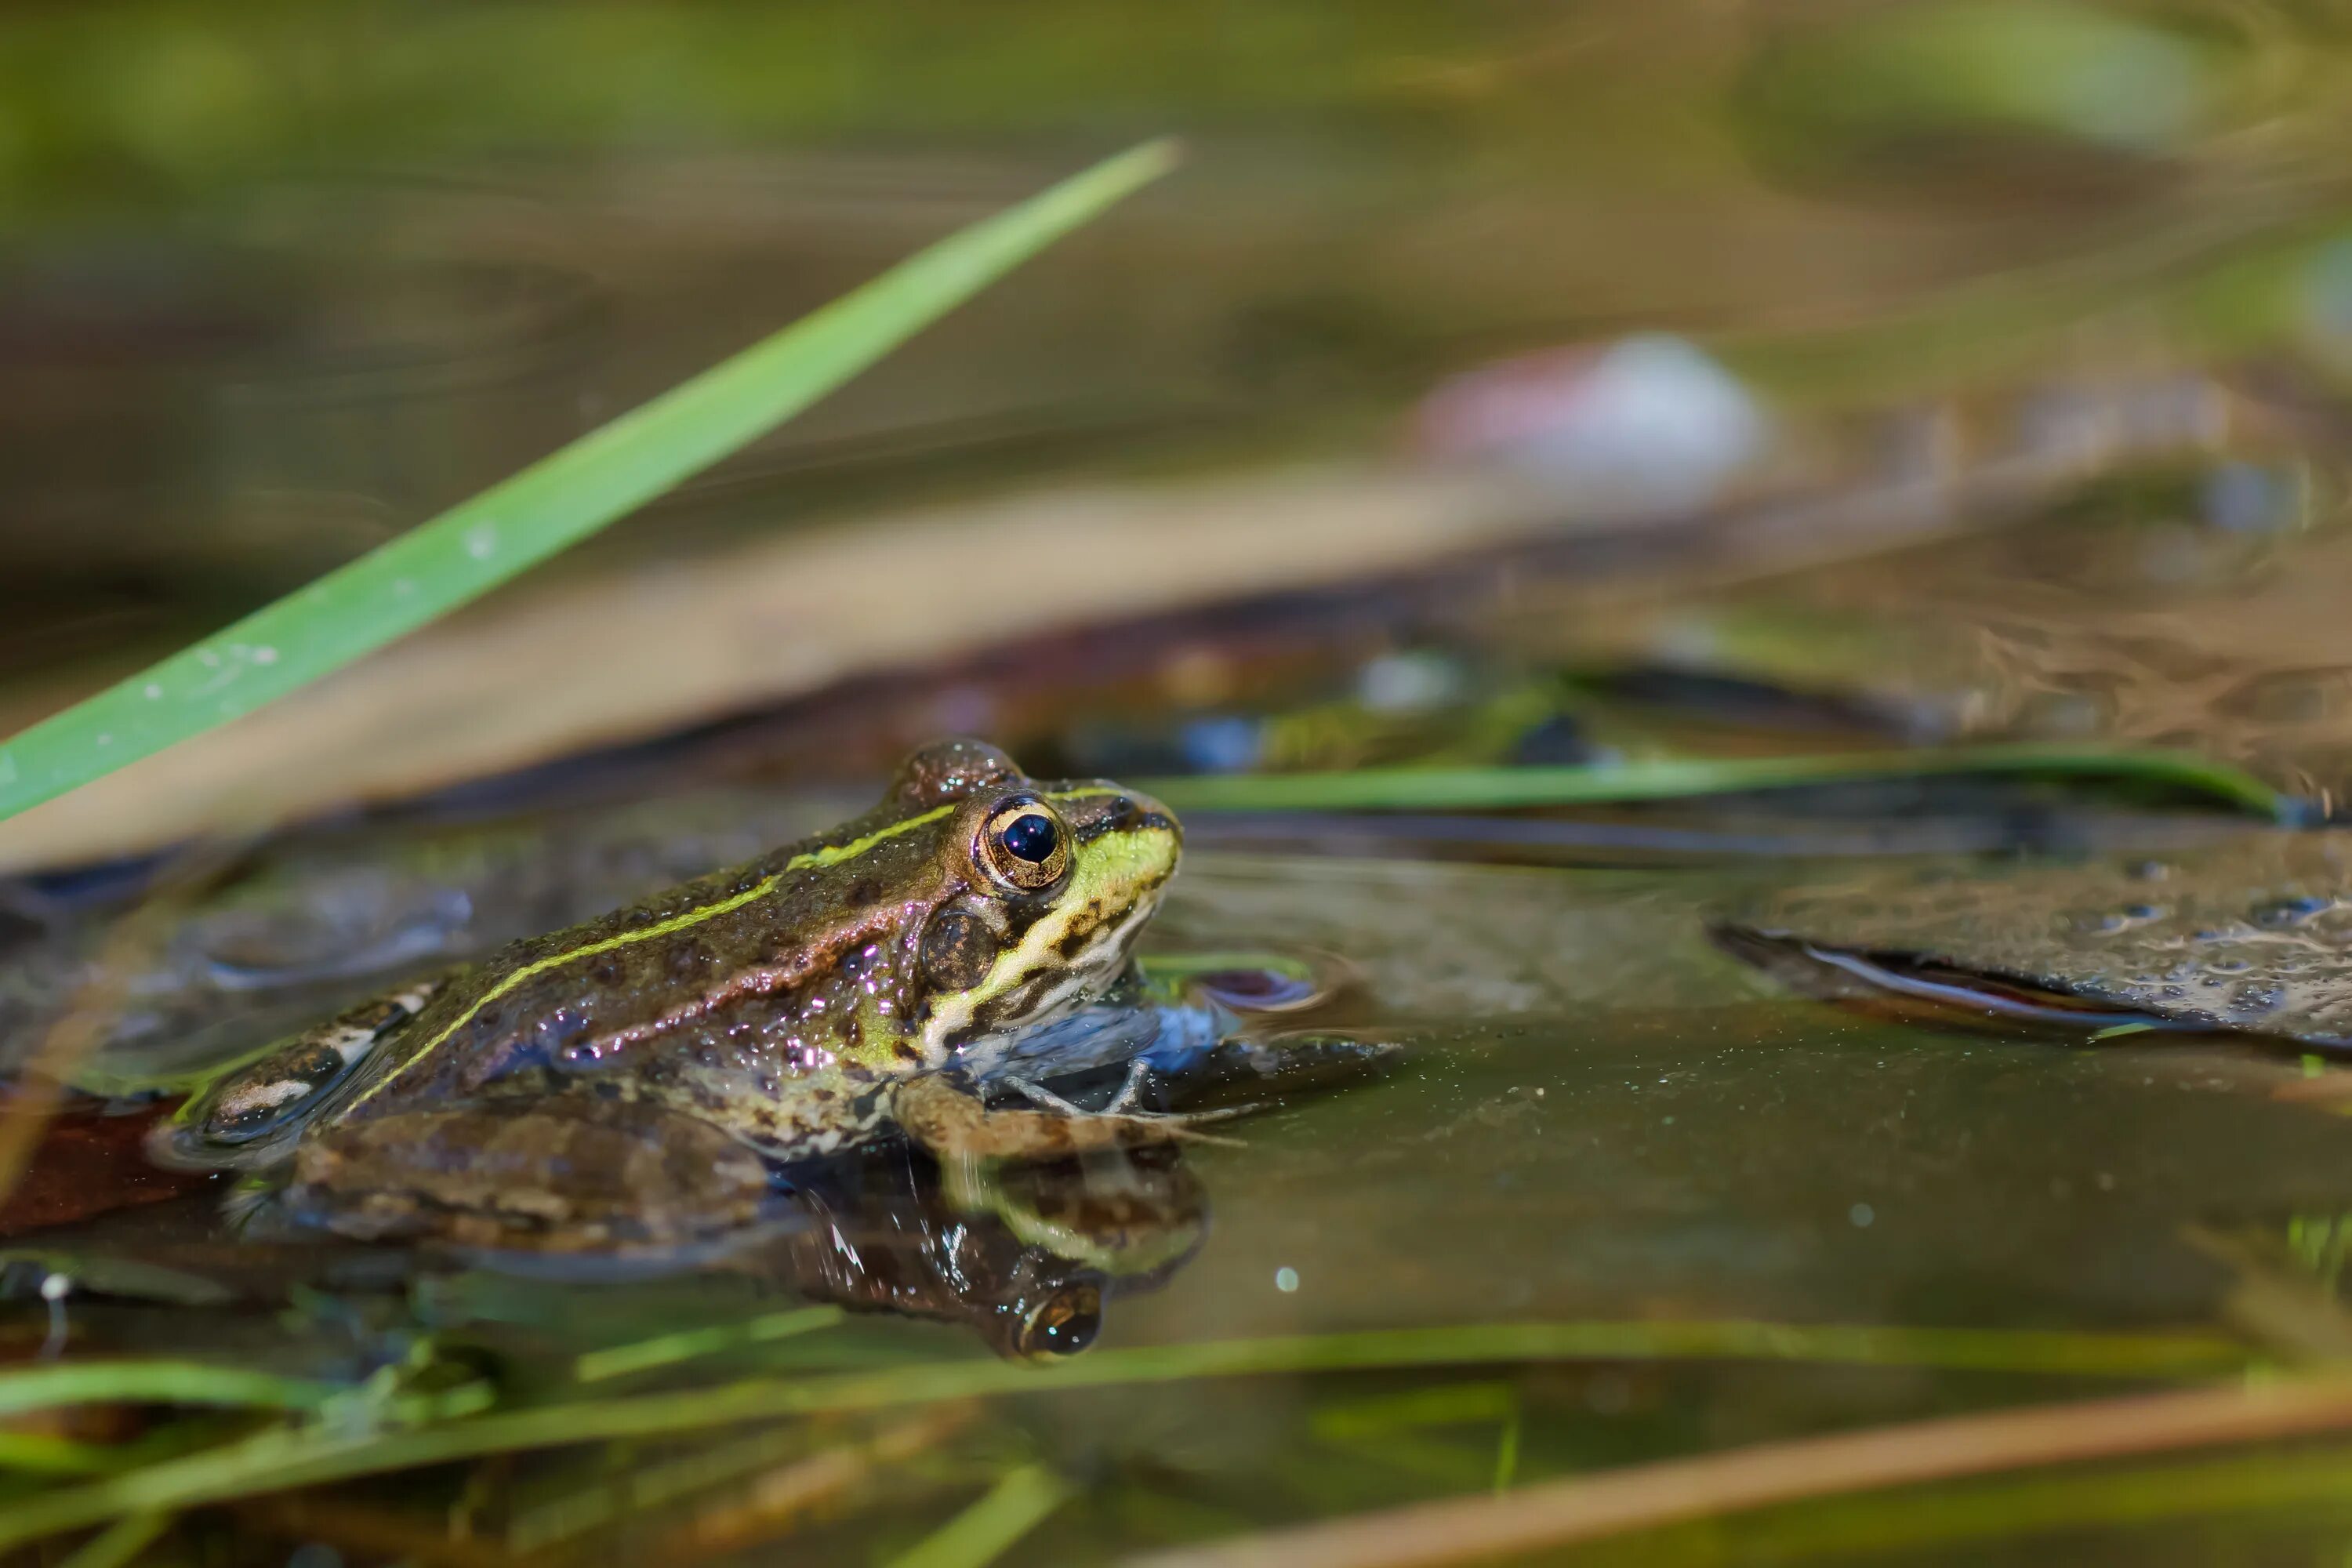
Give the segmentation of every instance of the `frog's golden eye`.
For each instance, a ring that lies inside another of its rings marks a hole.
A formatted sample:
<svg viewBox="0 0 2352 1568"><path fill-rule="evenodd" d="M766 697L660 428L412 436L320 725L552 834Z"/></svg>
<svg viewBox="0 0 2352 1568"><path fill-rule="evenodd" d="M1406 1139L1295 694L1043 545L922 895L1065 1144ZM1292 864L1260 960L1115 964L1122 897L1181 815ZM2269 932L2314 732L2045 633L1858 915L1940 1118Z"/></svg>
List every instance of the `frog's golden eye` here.
<svg viewBox="0 0 2352 1568"><path fill-rule="evenodd" d="M1015 892L1037 892L1055 886L1066 874L1070 862L1069 832L1058 816L1041 802L1024 801L1003 805L988 819L977 840L974 856L982 869L1002 887Z"/></svg>
<svg viewBox="0 0 2352 1568"><path fill-rule="evenodd" d="M1063 1287L1025 1312L1015 1331L1013 1347L1015 1354L1033 1359L1066 1357L1085 1351L1097 1339L1104 1320L1100 1289L1090 1282L1079 1281Z"/></svg>

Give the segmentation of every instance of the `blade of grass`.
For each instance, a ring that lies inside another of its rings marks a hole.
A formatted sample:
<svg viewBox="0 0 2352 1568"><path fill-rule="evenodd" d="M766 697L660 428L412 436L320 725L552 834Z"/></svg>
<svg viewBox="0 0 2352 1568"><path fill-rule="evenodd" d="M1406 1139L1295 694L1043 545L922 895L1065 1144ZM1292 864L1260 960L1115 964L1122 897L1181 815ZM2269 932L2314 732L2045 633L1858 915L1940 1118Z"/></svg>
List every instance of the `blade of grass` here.
<svg viewBox="0 0 2352 1568"><path fill-rule="evenodd" d="M263 1492L515 1450L687 1432L731 1423L920 1405L978 1397L1280 1373L1469 1365L1561 1359L1720 1359L1794 1361L2092 1376L2175 1377L2243 1370L2244 1349L2220 1336L1958 1330L1752 1322L1600 1322L1483 1325L1218 1342L1130 1349L1045 1367L981 1359L906 1366L877 1373L744 1381L721 1386L512 1410L418 1428L338 1431L283 1427L138 1471L25 1500L0 1515L0 1549L146 1508L194 1506ZM102 1387L107 1374L153 1363L82 1368ZM35 1405L0 1399L0 1411Z"/></svg>
<svg viewBox="0 0 2352 1568"><path fill-rule="evenodd" d="M118 1521L80 1546L61 1563L60 1568L121 1568L131 1563L172 1525L176 1516L167 1511L133 1514Z"/></svg>
<svg viewBox="0 0 2352 1568"><path fill-rule="evenodd" d="M888 1568L985 1568L1058 1509L1072 1494L1070 1483L1043 1465L1029 1465L1007 1473L985 1494L909 1550L891 1560Z"/></svg>
<svg viewBox="0 0 2352 1568"><path fill-rule="evenodd" d="M1770 1505L2031 1468L2272 1440L2352 1426L2352 1382L2339 1376L2281 1383L2221 1386L1904 1423L1636 1466L1495 1493L1414 1504L1131 1559L1134 1568L1423 1568L1555 1552L1564 1546Z"/></svg>
<svg viewBox="0 0 2352 1568"><path fill-rule="evenodd" d="M1720 760L1673 760L1603 767L1560 766L1369 769L1350 772L1201 776L1137 781L1179 811L1383 810L1492 810L1551 805L1618 804L1812 785L1969 774L2154 784L2212 797L2229 806L2283 824L2300 825L2309 816L2306 803L2281 794L2239 770L2184 752L2066 747L2021 743L1916 751Z"/></svg>
<svg viewBox="0 0 2352 1568"><path fill-rule="evenodd" d="M162 1359L60 1364L0 1373L0 1419L41 1410L88 1404L143 1403L303 1411L315 1410L351 1392L349 1386L236 1368Z"/></svg>
<svg viewBox="0 0 2352 1568"><path fill-rule="evenodd" d="M1736 1547L1716 1526L1706 1527L1718 1549L1670 1558L1675 1563L1747 1561L1810 1563L1824 1557L1865 1553L1886 1559L1969 1542L2007 1540L2058 1531L2128 1529L2222 1513L2331 1507L2337 1515L2352 1500L2352 1448L2339 1444L2312 1451L2265 1451L2189 1461L2174 1460L2104 1474L2065 1474L1985 1482L1931 1495L1862 1495L1777 1509L1736 1533Z"/></svg>
<svg viewBox="0 0 2352 1568"><path fill-rule="evenodd" d="M842 1308L819 1305L759 1316L739 1323L711 1325L582 1353L575 1361L574 1376L581 1384L634 1373L753 1344L771 1342L835 1325L845 1317Z"/></svg>
<svg viewBox="0 0 2352 1568"><path fill-rule="evenodd" d="M1013 267L1174 165L1174 144L1157 141L1129 151L932 246L847 295L381 547L0 745L0 819L256 709L428 623L626 514L813 404Z"/></svg>

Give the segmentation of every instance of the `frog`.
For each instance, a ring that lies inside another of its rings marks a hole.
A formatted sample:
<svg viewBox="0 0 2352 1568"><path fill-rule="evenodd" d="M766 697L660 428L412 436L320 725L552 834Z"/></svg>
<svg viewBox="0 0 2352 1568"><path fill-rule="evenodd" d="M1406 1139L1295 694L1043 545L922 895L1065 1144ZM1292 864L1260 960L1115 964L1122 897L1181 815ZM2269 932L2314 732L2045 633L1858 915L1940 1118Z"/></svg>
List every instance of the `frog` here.
<svg viewBox="0 0 2352 1568"><path fill-rule="evenodd" d="M2352 831L2334 829L2245 832L2158 853L2095 856L2073 861L1926 861L1830 876L1780 889L1722 914L1711 929L1717 946L1805 993L1850 1003L1896 1001L1906 1014L2078 1038L2164 1032L2221 1036L2298 1052L2352 1054Z"/></svg>
<svg viewBox="0 0 2352 1568"><path fill-rule="evenodd" d="M1055 1159L1199 1135L1188 1117L1133 1109L1129 1093L1086 1111L1036 1087L1024 1104L992 1103L982 1084L1029 1039L1123 1016L1137 983L1133 952L1181 858L1181 825L1161 802L1108 780L1037 781L992 744L951 739L912 752L872 809L830 830L594 919L393 987L223 1072L192 1096L150 1142L160 1164L273 1173L283 1205L347 1237L400 1236L430 1227L453 1237L570 1249L664 1241L751 1222L773 1189L775 1170L900 1135L955 1163ZM1130 1048L1142 1037L1106 1028L1107 1051Z"/></svg>

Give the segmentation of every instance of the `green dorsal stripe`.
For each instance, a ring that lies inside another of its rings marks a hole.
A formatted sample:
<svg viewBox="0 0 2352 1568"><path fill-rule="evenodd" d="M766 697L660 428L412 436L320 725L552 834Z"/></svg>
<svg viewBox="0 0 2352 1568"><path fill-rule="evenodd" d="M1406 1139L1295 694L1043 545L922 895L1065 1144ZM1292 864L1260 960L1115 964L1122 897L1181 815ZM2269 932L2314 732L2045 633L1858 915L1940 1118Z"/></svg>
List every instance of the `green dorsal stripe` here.
<svg viewBox="0 0 2352 1568"><path fill-rule="evenodd" d="M640 942L667 936L742 908L772 893L789 873L802 869L829 867L855 858L886 841L950 815L961 803L958 801L929 809L844 845L821 847L793 858L782 868L751 887L715 902L686 910L663 921L553 954L520 967L474 999L463 1012L408 1054L384 1076L352 1100L353 1109L386 1087L409 1068L436 1050L487 1006L530 979L563 964ZM1121 793L1112 788L1096 786L1046 795L1045 799L1060 801Z"/></svg>

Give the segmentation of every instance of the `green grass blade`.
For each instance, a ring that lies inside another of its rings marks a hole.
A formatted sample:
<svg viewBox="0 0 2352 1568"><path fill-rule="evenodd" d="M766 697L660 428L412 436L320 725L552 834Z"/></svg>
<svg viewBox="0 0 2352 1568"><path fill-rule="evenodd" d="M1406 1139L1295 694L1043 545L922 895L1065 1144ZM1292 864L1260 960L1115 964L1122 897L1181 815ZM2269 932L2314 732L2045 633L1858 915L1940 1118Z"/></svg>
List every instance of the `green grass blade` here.
<svg viewBox="0 0 2352 1568"><path fill-rule="evenodd" d="M929 247L841 299L359 559L0 745L0 819L250 711L432 621L600 529L796 415L1019 263L1173 166L1175 147L1162 141L1132 149Z"/></svg>
<svg viewBox="0 0 2352 1568"><path fill-rule="evenodd" d="M1807 785L1971 774L2159 785L2212 798L2222 805L2284 824L2304 821L2307 806L2234 768L2182 752L2021 744L1960 747L1933 752L1886 752L1723 760L1674 760L1598 767L1559 766L1365 769L1351 772L1217 775L1137 781L1178 810L1465 811L1661 800Z"/></svg>
<svg viewBox="0 0 2352 1568"><path fill-rule="evenodd" d="M95 1536L65 1559L60 1568L125 1568L173 1523L176 1516L169 1512L152 1512L126 1516Z"/></svg>
<svg viewBox="0 0 2352 1568"><path fill-rule="evenodd" d="M583 1384L642 1372L755 1344L770 1343L839 1324L845 1313L835 1306L814 1306L757 1316L740 1322L715 1324L582 1353L575 1361L574 1378Z"/></svg>
<svg viewBox="0 0 2352 1568"><path fill-rule="evenodd" d="M163 1359L62 1364L0 1372L0 1419L70 1405L104 1403L160 1404L313 1411L349 1392L343 1385L236 1368Z"/></svg>
<svg viewBox="0 0 2352 1568"><path fill-rule="evenodd" d="M998 1481L987 1493L917 1545L891 1560L887 1568L986 1568L1058 1509L1073 1494L1071 1485L1045 1466L1032 1465L1013 1470Z"/></svg>
<svg viewBox="0 0 2352 1568"><path fill-rule="evenodd" d="M2249 1352L2238 1342L2210 1333L2122 1333L1727 1321L1640 1321L1468 1325L1137 1347L1044 1366L975 1358L830 1376L751 1379L723 1385L521 1408L416 1427L275 1426L213 1449L14 1501L0 1516L0 1550L137 1511L199 1506L239 1497L509 1451L667 1436L731 1424L911 1406L963 1399L1147 1385L1200 1378L1562 1360L1773 1361L2137 1379L2196 1379L2244 1372ZM94 1367L100 1378L138 1363Z"/></svg>

